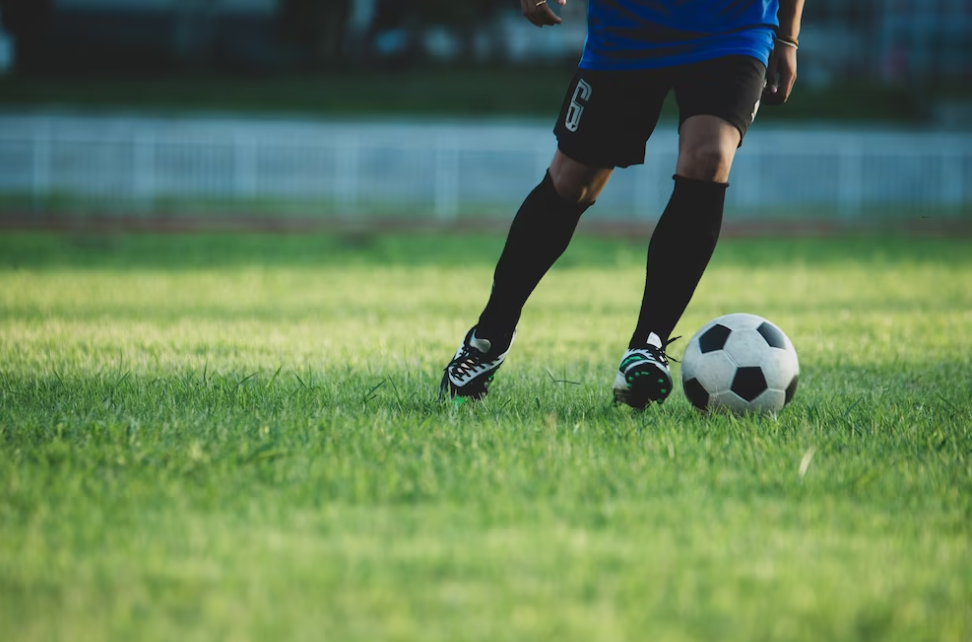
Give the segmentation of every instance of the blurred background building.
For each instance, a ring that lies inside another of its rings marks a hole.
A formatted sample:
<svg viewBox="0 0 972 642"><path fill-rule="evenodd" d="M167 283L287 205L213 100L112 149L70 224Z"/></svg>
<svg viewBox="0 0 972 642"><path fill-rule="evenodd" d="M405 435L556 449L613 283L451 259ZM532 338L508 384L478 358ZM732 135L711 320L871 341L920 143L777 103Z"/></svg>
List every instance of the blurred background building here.
<svg viewBox="0 0 972 642"><path fill-rule="evenodd" d="M550 123L585 39L586 0L570 0L558 28L538 30L523 19L515 0L0 0L0 211L134 212L218 210L348 216L395 216L447 220L509 212L542 171L553 149ZM740 218L966 216L972 207L972 17L972 0L809 0L806 7L797 94L784 110L764 110L738 162L734 192L729 214ZM605 220L651 218L664 198L676 147L672 133L661 132L650 147L647 165L617 177L599 209Z"/></svg>
<svg viewBox="0 0 972 642"><path fill-rule="evenodd" d="M25 72L105 71L207 68L229 71L328 67L345 63L366 64L399 57L411 64L433 61L488 63L551 63L576 59L585 36L586 0L573 0L563 9L564 25L538 36L521 17L517 0L480 0L472 3L443 0L0 0L6 42L13 42L16 55L5 54L2 58ZM925 85L972 82L972 0L813 0L806 4L803 69L811 82L826 83L839 79L862 78Z"/></svg>

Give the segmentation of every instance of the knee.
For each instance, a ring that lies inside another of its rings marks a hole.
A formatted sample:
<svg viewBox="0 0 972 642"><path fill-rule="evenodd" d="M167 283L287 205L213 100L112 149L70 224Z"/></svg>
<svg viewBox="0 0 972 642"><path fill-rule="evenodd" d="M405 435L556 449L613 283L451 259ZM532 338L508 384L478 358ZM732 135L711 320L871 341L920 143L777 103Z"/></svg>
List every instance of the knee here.
<svg viewBox="0 0 972 642"><path fill-rule="evenodd" d="M548 170L548 174L555 190L561 199L568 203L584 206L588 206L594 202L606 185L613 169L607 168L600 168L586 165L570 158L558 150L555 155Z"/></svg>
<svg viewBox="0 0 972 642"><path fill-rule="evenodd" d="M564 201L571 204L590 204L594 199L591 195L593 190L586 183L561 175L552 175L552 180L554 189L559 197Z"/></svg>
<svg viewBox="0 0 972 642"><path fill-rule="evenodd" d="M587 172L556 171L557 167L551 167L550 176L554 189L559 197L567 204L582 206L589 206L595 202L604 188L610 175L610 170L598 170Z"/></svg>
<svg viewBox="0 0 972 642"><path fill-rule="evenodd" d="M716 182L727 182L729 176L734 150L727 150L717 143L712 142L684 148L680 152L677 171L678 175L697 180Z"/></svg>

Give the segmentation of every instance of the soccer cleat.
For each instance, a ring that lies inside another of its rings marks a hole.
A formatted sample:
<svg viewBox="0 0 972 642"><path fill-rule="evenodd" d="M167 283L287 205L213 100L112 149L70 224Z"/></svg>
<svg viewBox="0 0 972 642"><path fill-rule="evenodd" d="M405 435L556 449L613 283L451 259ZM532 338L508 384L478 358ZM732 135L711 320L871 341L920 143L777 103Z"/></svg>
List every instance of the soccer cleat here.
<svg viewBox="0 0 972 642"><path fill-rule="evenodd" d="M637 409L643 409L653 402L662 403L671 393L673 383L668 364L669 358L665 351L666 346L680 337L673 338L664 344L656 333L651 333L645 346L627 350L622 358L613 388L615 401L628 405Z"/></svg>
<svg viewBox="0 0 972 642"><path fill-rule="evenodd" d="M516 334L514 329L505 345L494 345L489 339L476 337L476 329L474 326L467 334L452 360L445 369L440 386L439 396L440 402L447 394L451 399L462 400L468 399L479 400L487 395L489 386L496 372L507 356Z"/></svg>

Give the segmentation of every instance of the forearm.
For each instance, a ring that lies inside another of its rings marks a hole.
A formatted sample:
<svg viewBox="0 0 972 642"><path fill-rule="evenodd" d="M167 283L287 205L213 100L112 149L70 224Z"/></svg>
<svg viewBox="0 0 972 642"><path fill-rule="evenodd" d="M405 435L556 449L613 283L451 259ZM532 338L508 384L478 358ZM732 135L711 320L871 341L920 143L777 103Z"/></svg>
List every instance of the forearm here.
<svg viewBox="0 0 972 642"><path fill-rule="evenodd" d="M801 27L802 16L805 0L779 0L779 6L778 17L780 25L778 34L782 37L798 39Z"/></svg>

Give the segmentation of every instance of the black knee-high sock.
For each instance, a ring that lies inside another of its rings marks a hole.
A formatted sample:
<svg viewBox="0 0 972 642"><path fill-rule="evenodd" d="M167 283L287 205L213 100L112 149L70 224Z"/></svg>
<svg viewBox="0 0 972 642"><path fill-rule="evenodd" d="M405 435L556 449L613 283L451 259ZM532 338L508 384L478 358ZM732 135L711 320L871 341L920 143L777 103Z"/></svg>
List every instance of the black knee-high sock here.
<svg viewBox="0 0 972 642"><path fill-rule="evenodd" d="M638 322L629 346L633 348L645 345L649 334L655 332L663 342L667 341L692 297L715 248L721 229L727 184L690 179L676 175L674 192L653 233L649 244L645 290Z"/></svg>
<svg viewBox="0 0 972 642"><path fill-rule="evenodd" d="M489 337L509 334L515 328L525 303L544 275L567 248L581 215L590 205L567 201L557 193L549 172L542 181L527 197L518 211L510 228L504 249L496 266L492 290L489 300L479 319L480 336Z"/></svg>

